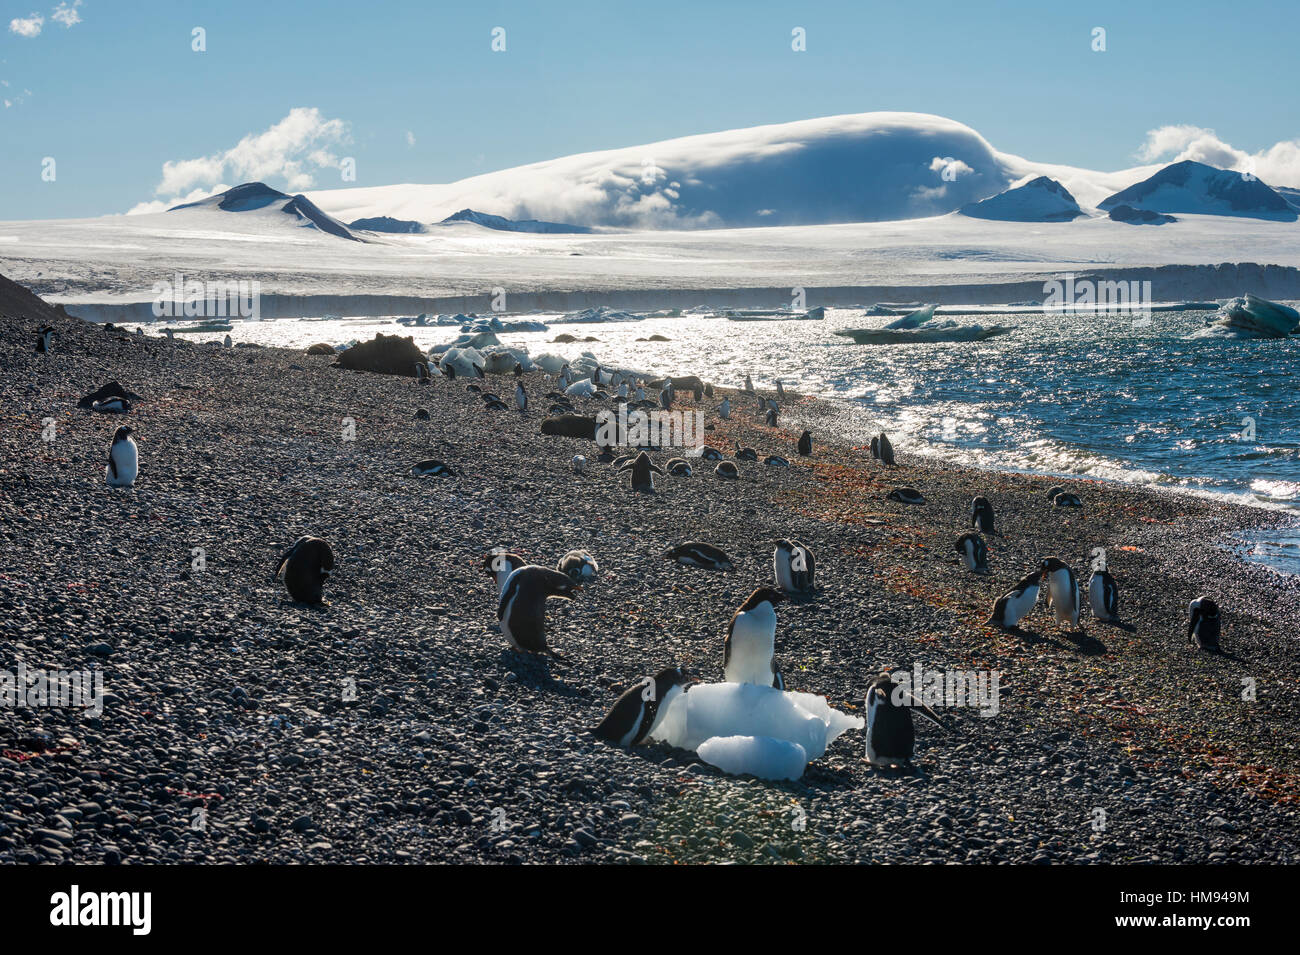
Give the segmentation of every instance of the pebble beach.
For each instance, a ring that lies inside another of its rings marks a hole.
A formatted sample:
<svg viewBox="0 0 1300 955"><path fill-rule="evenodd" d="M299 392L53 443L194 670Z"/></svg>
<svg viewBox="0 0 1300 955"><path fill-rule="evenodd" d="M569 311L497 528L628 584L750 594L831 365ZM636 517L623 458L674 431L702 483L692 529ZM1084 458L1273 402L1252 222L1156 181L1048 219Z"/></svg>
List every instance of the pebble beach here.
<svg viewBox="0 0 1300 955"><path fill-rule="evenodd" d="M1098 481L975 470L913 456L900 444L894 468L842 440L844 408L789 395L771 428L723 381L701 403L709 443L729 453L736 441L759 451L730 483L699 466L691 477L657 477L657 494L638 494L582 440L540 434L546 401L526 413L488 410L462 379L429 381L345 370L303 350L219 346L133 334L71 319L10 286L0 302L0 513L0 669L101 670L103 714L53 707L0 707L0 863L1300 863L1300 679L1296 674L1300 585L1220 545L1233 532L1266 525L1266 511ZM708 682L720 681L727 620L755 586L771 585L773 542L798 538L817 554L817 593L779 606L776 651L788 685L861 717L866 686L880 671L915 668L999 673L998 713L950 707L947 732L918 719L915 771L889 772L867 764L861 731L845 733L794 782L728 776L691 753L656 744L618 750L588 734L622 691L665 666L684 664ZM574 600L548 605L548 639L566 663L511 652L496 623L496 589L480 562L496 546L548 567L575 547L592 552L601 572ZM1097 547L1120 586L1120 625L1083 618L1083 632L1061 630L1041 601L1016 633L985 626L993 602L1046 556L1060 556L1085 579ZM305 533L329 540L337 562L321 606L296 605L271 573L284 549ZM977 494L993 503L1001 536L989 537L991 574L967 573L953 549ZM1223 653L1202 653L1186 640L1188 601L1210 593L1224 610ZM105 487L104 457L115 427L133 427L142 465L133 489ZM691 539L718 545L737 563L732 573L680 566L661 557L666 548ZM78 408L81 397L112 381L140 397L125 417ZM1053 509L1042 492L1055 483L1080 496L1082 509ZM410 465L431 457L453 465L457 477L413 476ZM903 485L922 490L926 504L909 506L885 497ZM33 353L37 327L55 326L54 353ZM523 379L536 399L551 388L537 372ZM509 400L512 376L481 383ZM815 436L810 457L794 453L804 428ZM722 421L717 404L728 394L738 410ZM768 453L789 458L788 470L763 466ZM593 415L603 403L578 398L579 412Z"/></svg>

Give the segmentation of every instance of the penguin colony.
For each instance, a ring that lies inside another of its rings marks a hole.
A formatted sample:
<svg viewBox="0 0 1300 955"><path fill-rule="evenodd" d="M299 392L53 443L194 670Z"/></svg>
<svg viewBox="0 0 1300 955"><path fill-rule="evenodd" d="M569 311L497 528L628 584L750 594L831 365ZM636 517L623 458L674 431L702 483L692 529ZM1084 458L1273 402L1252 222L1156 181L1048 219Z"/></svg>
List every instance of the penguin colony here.
<svg viewBox="0 0 1300 955"><path fill-rule="evenodd" d="M547 641L546 608L548 599L572 600L600 574L595 556L577 549L560 556L554 569L530 563L519 555L498 547L482 559L482 570L492 578L499 630L512 651L565 660ZM725 681L787 689L776 655L777 607L788 600L806 599L815 592L813 551L797 540L776 540L773 555L774 585L756 587L731 616L720 650ZM1058 557L1046 556L1010 590L996 599L986 624L1014 631L1044 595L1058 627L1079 631L1085 602L1094 619L1112 624L1120 620L1118 582L1103 566L1095 568L1084 587L1073 569ZM872 678L866 694L866 757L874 766L909 766L914 750L913 712L946 729L932 709L901 691L887 672ZM612 745L627 747L643 742L675 695L687 692L696 679L682 666L669 666L627 689L591 733ZM605 383L598 366L590 379L574 381L567 365L558 376L557 389L546 393L550 413L578 419L571 398L584 397L627 404L632 393L638 406L670 409L679 396L670 378L659 384L657 400L645 398L646 382L630 382L613 372ZM321 604L335 559L328 540L305 534L281 555L272 573L295 602ZM990 552L982 535L998 536L993 506L985 496L974 497L969 509L969 530L956 538L953 547L966 571L990 574ZM628 474L631 491L655 493L654 475L688 478L694 473L689 459L676 456L660 467L645 450L617 458L603 447L597 461L612 462L618 474ZM140 452L130 426L116 428L107 453L105 483L114 488L132 488L140 474ZM1214 599L1202 595L1188 605L1187 640L1202 651L1220 651L1221 613ZM738 461L788 469L788 459L736 444L732 461L714 447L704 446L698 456L721 478L740 479ZM732 573L737 563L715 545L689 540L669 548L661 555L686 567ZM431 458L410 466L413 476L456 478L454 466ZM418 363L414 373L418 384L455 379L454 367ZM742 392L757 397L756 415L775 428L779 407L775 401L758 396L748 375ZM526 416L532 407L522 366L515 364L513 407ZM871 456L885 467L895 466L895 451L884 432L870 438ZM1082 498L1055 485L1043 495L1054 509L1083 508ZM884 499L903 506L926 506L925 494L914 487L889 490ZM504 411L511 407L498 396L472 383L466 389L478 394L486 411ZM94 412L129 415L130 401L112 397L94 402ZM37 331L36 352L53 355L55 331L45 326ZM801 458L812 455L812 434L803 430L794 449ZM578 475L588 474L588 458L576 454L571 464ZM719 419L728 421L733 411L730 397L722 398ZM714 387L698 385L686 391L698 401ZM608 382L616 398L599 389ZM475 366L479 380L487 375Z"/></svg>

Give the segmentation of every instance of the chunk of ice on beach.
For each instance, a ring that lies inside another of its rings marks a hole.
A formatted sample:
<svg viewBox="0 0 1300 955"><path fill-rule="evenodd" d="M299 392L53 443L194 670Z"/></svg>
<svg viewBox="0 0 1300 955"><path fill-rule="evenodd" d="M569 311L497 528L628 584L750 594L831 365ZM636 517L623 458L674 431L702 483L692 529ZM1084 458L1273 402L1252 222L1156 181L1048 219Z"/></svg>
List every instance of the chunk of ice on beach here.
<svg viewBox="0 0 1300 955"><path fill-rule="evenodd" d="M714 737L761 736L782 740L802 746L808 759L818 759L833 740L850 728L863 728L864 720L833 710L823 697L749 684L719 683L691 685L689 691L676 697L662 715L650 737L683 749L697 750L703 742Z"/></svg>
<svg viewBox="0 0 1300 955"><path fill-rule="evenodd" d="M702 760L732 775L747 774L770 780L797 780L802 776L808 760L807 753L801 745L784 740L765 736L731 736L710 738L699 745L698 754Z"/></svg>
<svg viewBox="0 0 1300 955"><path fill-rule="evenodd" d="M1212 325L1195 333L1195 337L1281 338L1296 331L1300 324L1300 312L1288 306L1268 301L1248 293L1240 297L1229 300L1220 308Z"/></svg>

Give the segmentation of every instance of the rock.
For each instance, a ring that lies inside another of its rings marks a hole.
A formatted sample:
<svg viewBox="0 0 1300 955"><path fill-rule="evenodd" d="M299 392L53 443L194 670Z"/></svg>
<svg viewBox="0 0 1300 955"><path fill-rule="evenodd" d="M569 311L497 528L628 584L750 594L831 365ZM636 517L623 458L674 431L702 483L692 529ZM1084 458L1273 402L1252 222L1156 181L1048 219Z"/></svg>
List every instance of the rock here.
<svg viewBox="0 0 1300 955"><path fill-rule="evenodd" d="M402 376L414 377L416 364L426 361L426 356L414 343L411 337L388 336L378 332L372 341L357 344L340 353L334 365L350 370Z"/></svg>

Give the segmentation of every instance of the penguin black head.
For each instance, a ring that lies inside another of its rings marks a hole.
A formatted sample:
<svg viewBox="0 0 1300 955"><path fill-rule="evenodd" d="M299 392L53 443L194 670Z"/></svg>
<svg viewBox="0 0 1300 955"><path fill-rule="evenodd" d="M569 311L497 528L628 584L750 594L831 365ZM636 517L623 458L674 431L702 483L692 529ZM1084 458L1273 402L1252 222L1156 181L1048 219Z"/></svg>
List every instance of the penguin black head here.
<svg viewBox="0 0 1300 955"><path fill-rule="evenodd" d="M1042 573L1052 573L1064 569L1068 569L1067 565L1057 557L1046 557L1040 560L1039 566Z"/></svg>
<svg viewBox="0 0 1300 955"><path fill-rule="evenodd" d="M117 428L112 439L114 443L125 440L134 434L133 429L129 426L122 426Z"/></svg>
<svg viewBox="0 0 1300 955"><path fill-rule="evenodd" d="M502 571L512 571L526 565L527 561L515 553L499 550L488 553L480 564L485 573L494 575Z"/></svg>
<svg viewBox="0 0 1300 955"><path fill-rule="evenodd" d="M778 590L767 587L760 587L753 591L739 609L739 612L745 612L755 609L765 602L769 603L774 607L778 604L784 602L788 599L785 594Z"/></svg>

